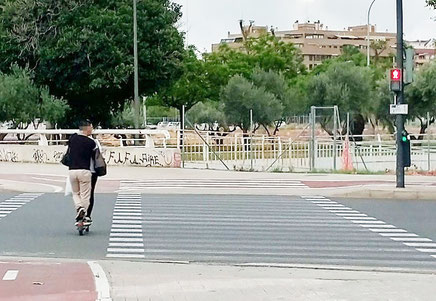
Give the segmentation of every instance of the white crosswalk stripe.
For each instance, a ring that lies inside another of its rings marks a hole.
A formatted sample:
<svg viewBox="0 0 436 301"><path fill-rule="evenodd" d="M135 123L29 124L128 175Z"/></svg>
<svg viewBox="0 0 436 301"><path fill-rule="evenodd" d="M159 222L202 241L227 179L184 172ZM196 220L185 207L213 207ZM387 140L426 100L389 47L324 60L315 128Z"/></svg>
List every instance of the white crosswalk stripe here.
<svg viewBox="0 0 436 301"><path fill-rule="evenodd" d="M23 193L8 199L1 202L0 203L0 221L8 217L8 215L12 213L31 202L37 198L43 195L43 193L39 193L31 194L27 193Z"/></svg>
<svg viewBox="0 0 436 301"><path fill-rule="evenodd" d="M428 238L422 238L414 233L408 233L408 231L404 229L399 229L392 225L388 225L384 222L372 217L369 217L365 214L347 207L343 207L351 210L350 211L342 210L338 210L334 209L344 205L338 203L337 205L328 205L329 202L333 202L330 199L326 198L321 201L319 199L311 197L303 197L304 199L313 201L312 203L329 211L360 226L367 229L372 232L376 233L383 237L389 238L393 241L401 243L409 247L413 247L416 250L423 253L436 253L436 243ZM435 259L436 255L430 255Z"/></svg>
<svg viewBox="0 0 436 301"><path fill-rule="evenodd" d="M263 179L253 179L249 180L241 179L168 179L160 180L158 179L154 180L129 180L121 181L119 192L143 190L164 189L192 188L205 189L256 189L299 188L309 188L305 184L298 180L285 180Z"/></svg>
<svg viewBox="0 0 436 301"><path fill-rule="evenodd" d="M116 203L113 212L113 216L112 225L106 257L109 258L124 258L129 259L140 258L144 258L144 246L142 224L143 215L142 210L141 195L137 193L124 193L118 195Z"/></svg>

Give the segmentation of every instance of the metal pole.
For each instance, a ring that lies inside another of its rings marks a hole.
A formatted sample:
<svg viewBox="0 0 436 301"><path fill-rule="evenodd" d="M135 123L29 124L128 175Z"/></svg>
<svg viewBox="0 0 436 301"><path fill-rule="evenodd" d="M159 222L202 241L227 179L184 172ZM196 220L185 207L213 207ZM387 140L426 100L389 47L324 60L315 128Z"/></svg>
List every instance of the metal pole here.
<svg viewBox="0 0 436 301"><path fill-rule="evenodd" d="M184 139L185 121L185 105L182 105L182 118L180 126L181 130L181 136L182 154L182 166L183 168L185 167L184 152L185 154Z"/></svg>
<svg viewBox="0 0 436 301"><path fill-rule="evenodd" d="M250 109L250 155L251 167L250 171L253 171L253 137L253 129L254 131L253 122L253 111L254 110Z"/></svg>
<svg viewBox="0 0 436 301"><path fill-rule="evenodd" d="M138 64L138 54L137 27L137 0L133 0L133 10L134 42L134 103L135 119L134 117L135 128L139 129L139 118L140 114L139 109L140 106L139 101L139 85Z"/></svg>
<svg viewBox="0 0 436 301"><path fill-rule="evenodd" d="M428 171L432 170L431 169L431 161L430 144L430 114L431 113L427 112L427 145L428 167Z"/></svg>
<svg viewBox="0 0 436 301"><path fill-rule="evenodd" d="M315 167L315 135L316 115L316 109L313 105L311 108L310 118L311 128L310 153L310 170L313 171L314 171Z"/></svg>
<svg viewBox="0 0 436 301"><path fill-rule="evenodd" d="M373 5L376 0L373 0L368 10L368 14L367 29L367 65L369 68L370 64L370 30L370 13Z"/></svg>
<svg viewBox="0 0 436 301"><path fill-rule="evenodd" d="M335 105L334 110L334 136L333 153L333 166L335 172L337 168L337 157L336 159L337 153L337 147L336 143L337 137L337 108Z"/></svg>
<svg viewBox="0 0 436 301"><path fill-rule="evenodd" d="M404 188L405 186L404 164L403 159L403 146L401 140L401 136L404 129L404 115L398 114L400 115L396 115L397 139L397 151L396 174L396 182L397 188ZM396 0L397 22L397 53L396 60L397 68L401 70L403 76L404 75L403 60L403 0ZM401 104L405 103L404 98L404 81L402 75L401 77L400 90L397 94L397 104Z"/></svg>
<svg viewBox="0 0 436 301"><path fill-rule="evenodd" d="M147 97L144 96L143 99L143 114L144 124L144 128L148 127L147 126L147 114L146 103Z"/></svg>

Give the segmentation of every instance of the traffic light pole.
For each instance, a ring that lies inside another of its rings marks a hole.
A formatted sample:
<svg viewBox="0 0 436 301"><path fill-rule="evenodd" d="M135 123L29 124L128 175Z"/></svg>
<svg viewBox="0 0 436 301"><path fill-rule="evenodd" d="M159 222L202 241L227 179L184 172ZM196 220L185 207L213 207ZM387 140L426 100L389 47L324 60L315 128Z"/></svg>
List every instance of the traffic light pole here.
<svg viewBox="0 0 436 301"><path fill-rule="evenodd" d="M404 130L404 115L400 114L396 115L397 145L397 151L396 174L396 180L397 188L404 188L405 186L404 164L403 160L403 156L404 150L402 140L402 134ZM397 68L401 70L401 74L404 74L403 69L403 0L396 0L397 20L397 53L396 60ZM396 92L397 96L397 104L401 104L405 103L404 96L404 78L405 77L401 76L400 91Z"/></svg>

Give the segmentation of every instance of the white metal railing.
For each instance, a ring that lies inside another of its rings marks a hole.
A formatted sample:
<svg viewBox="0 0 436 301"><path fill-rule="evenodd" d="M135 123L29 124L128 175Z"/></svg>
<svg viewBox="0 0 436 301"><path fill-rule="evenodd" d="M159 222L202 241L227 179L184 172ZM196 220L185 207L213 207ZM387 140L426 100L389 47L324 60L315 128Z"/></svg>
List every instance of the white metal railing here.
<svg viewBox="0 0 436 301"><path fill-rule="evenodd" d="M167 130L133 129L97 129L93 131L93 136L97 137L101 142L110 144L114 146L122 146L127 147L132 146L161 147L166 148L172 146L167 143L172 139L170 132ZM0 129L0 136L5 136L0 142L0 144L28 144L53 145L66 144L68 135L80 132L79 130L73 129L28 130L26 129Z"/></svg>

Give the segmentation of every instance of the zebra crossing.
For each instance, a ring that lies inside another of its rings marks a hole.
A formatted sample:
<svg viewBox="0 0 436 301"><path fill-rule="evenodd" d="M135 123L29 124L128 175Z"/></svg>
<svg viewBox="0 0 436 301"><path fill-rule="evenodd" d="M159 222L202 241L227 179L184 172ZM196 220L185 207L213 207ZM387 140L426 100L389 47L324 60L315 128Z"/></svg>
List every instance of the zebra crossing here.
<svg viewBox="0 0 436 301"><path fill-rule="evenodd" d="M18 209L39 197L44 194L42 193L22 193L20 194L12 197L8 199L1 202L0 203L0 220L6 217L13 212Z"/></svg>
<svg viewBox="0 0 436 301"><path fill-rule="evenodd" d="M143 215L142 212L142 199L141 194L135 193L119 193L113 211L113 217L106 257L109 258L144 258L144 248L142 224Z"/></svg>
<svg viewBox="0 0 436 301"><path fill-rule="evenodd" d="M309 187L299 180L275 179L233 179L224 178L220 179L160 179L138 180L125 180L121 181L119 191L133 191L149 189L171 189L188 188L211 189L277 189L284 188L282 189L295 188L307 188Z"/></svg>
<svg viewBox="0 0 436 301"><path fill-rule="evenodd" d="M428 238L424 238L414 233L410 233L404 229L400 229L393 225L386 224L386 222L378 220L375 218L359 212L322 196L304 196L305 199L343 218L351 220L354 223L384 237L391 239L392 241L399 242L420 252L425 253L436 259L436 242L435 242Z"/></svg>

